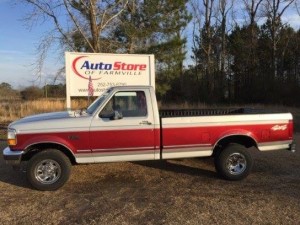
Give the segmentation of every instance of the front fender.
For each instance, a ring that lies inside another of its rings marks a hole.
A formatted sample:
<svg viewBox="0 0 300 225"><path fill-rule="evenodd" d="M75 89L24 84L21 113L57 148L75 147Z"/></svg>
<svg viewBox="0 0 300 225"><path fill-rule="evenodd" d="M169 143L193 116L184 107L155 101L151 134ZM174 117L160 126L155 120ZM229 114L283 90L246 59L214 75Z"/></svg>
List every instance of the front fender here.
<svg viewBox="0 0 300 225"><path fill-rule="evenodd" d="M39 135L35 136L27 137L27 138L19 148L20 149L22 149L26 151L31 148L31 146L39 144L46 144L48 143L61 145L68 149L73 153L77 151L75 146L65 138L53 135Z"/></svg>

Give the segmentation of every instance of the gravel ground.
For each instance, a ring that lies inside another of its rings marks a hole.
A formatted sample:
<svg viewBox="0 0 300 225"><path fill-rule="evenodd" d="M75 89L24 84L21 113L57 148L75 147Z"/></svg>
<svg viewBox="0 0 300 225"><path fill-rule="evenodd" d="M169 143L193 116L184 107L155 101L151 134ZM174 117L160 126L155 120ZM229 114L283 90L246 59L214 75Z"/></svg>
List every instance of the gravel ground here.
<svg viewBox="0 0 300 225"><path fill-rule="evenodd" d="M4 164L1 150L0 161L0 224L156 224L179 224L296 224L300 224L300 146L295 154L287 151L261 152L251 149L255 162L252 173L244 180L235 182L222 180L215 174L212 158L200 158L177 160L115 163L109 163L73 166L71 178L64 187L55 192L41 192L32 189L27 182L24 173L13 171L9 166ZM300 134L296 134L296 141L300 144ZM5 148L5 143L0 143L0 149Z"/></svg>

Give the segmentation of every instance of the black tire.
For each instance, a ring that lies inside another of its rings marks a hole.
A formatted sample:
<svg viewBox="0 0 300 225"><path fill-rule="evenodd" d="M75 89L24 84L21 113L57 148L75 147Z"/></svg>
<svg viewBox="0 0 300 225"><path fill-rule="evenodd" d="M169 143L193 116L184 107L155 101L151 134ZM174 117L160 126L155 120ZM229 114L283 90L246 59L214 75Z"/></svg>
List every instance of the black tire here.
<svg viewBox="0 0 300 225"><path fill-rule="evenodd" d="M44 191L53 191L58 189L64 185L68 181L71 171L71 164L69 158L65 154L58 150L54 149L48 149L35 154L29 161L27 167L26 175L28 180L33 187L39 190Z"/></svg>
<svg viewBox="0 0 300 225"><path fill-rule="evenodd" d="M244 146L237 144L229 144L227 147L222 150L221 150L216 154L214 159L215 165L216 170L220 176L228 180L241 180L247 177L251 171L253 166L253 160L251 155L248 150Z"/></svg>

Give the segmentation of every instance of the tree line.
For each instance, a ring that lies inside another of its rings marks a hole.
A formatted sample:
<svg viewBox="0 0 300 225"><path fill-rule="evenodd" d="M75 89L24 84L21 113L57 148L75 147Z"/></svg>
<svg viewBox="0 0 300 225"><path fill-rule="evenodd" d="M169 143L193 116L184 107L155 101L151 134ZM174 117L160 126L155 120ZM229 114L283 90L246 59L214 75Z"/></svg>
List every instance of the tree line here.
<svg viewBox="0 0 300 225"><path fill-rule="evenodd" d="M36 23L36 21L51 20L53 29L42 38L38 49L39 55L36 69L37 74L41 73L47 52L53 45L61 49L61 57L65 51L115 53L125 53L154 54L156 61L156 90L160 101L167 102L176 102L180 101L214 103L263 103L274 104L299 105L300 83L299 71L300 61L300 30L296 30L282 19L290 13L298 13L297 0L146 0L88 0L56 0L52 1L42 0L21 0L33 10L27 14L26 23ZM64 69L60 69L57 75L63 74Z"/></svg>
<svg viewBox="0 0 300 225"><path fill-rule="evenodd" d="M0 84L0 100L3 101L8 101L23 100L27 101L28 100L36 100L42 98L65 98L66 94L66 86L62 84L49 84L45 85L42 87L34 86L30 86L23 88L19 90L14 89L9 83L3 82L1 83Z"/></svg>

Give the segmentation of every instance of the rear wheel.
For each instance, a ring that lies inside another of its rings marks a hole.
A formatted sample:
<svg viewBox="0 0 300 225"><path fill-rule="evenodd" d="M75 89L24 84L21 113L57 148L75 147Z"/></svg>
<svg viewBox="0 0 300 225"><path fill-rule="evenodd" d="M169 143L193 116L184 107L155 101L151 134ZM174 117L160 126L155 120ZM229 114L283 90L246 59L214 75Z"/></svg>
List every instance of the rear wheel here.
<svg viewBox="0 0 300 225"><path fill-rule="evenodd" d="M248 176L251 171L253 164L253 160L250 153L248 151L244 146L237 144L230 144L224 149L219 152L215 157L215 166L218 173L220 175L224 178L228 180L239 180L243 179Z"/></svg>
<svg viewBox="0 0 300 225"><path fill-rule="evenodd" d="M70 161L67 156L58 150L53 149L49 149L40 152L33 156L29 161L27 167L27 178L30 183L34 187L39 190L46 191L51 191L56 190L61 187L66 183L69 178L71 170L71 165Z"/></svg>

